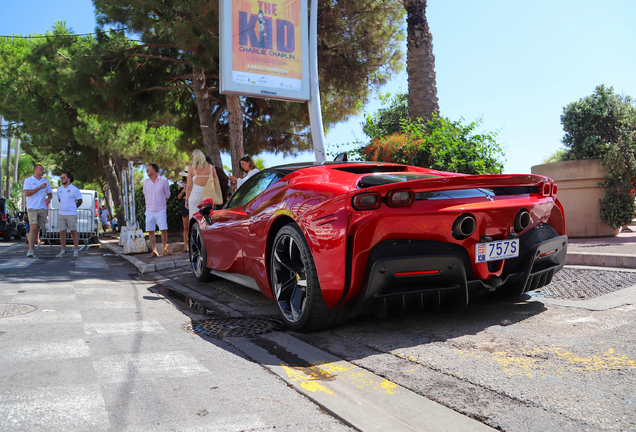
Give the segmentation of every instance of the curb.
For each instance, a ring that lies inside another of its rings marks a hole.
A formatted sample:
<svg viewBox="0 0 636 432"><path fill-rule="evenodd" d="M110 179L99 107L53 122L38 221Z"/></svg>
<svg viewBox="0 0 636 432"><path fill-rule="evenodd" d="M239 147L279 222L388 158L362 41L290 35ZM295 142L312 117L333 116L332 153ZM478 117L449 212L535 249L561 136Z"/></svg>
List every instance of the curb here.
<svg viewBox="0 0 636 432"><path fill-rule="evenodd" d="M115 244L103 242L100 239L100 243L103 247L108 249L115 254L121 254L120 256L128 261L136 267L141 274L153 272L165 269L190 265L189 259L184 259L171 261L167 261L149 264L133 256L123 254L123 248Z"/></svg>
<svg viewBox="0 0 636 432"><path fill-rule="evenodd" d="M585 252L567 252L565 265L579 265L603 267L608 267L630 269L636 268L636 255L630 254L625 254L607 253L600 255L600 254Z"/></svg>

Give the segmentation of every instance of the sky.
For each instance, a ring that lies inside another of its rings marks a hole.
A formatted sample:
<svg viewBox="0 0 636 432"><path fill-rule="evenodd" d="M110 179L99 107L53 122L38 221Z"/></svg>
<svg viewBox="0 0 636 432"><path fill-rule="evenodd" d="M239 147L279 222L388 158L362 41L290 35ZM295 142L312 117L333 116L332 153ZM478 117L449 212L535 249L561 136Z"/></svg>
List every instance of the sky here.
<svg viewBox="0 0 636 432"><path fill-rule="evenodd" d="M454 120L462 118L467 122L482 118L482 131L497 131L499 141L505 149L505 173L526 173L562 146L563 132L559 117L566 105L593 93L596 86L602 84L613 87L617 93L636 97L636 26L632 23L636 15L636 1L632 0L536 0L532 2L503 0L428 0L427 17L433 39L440 114ZM19 2L3 0L0 18L0 35L41 33L51 28L56 20L63 20L78 34L93 32L95 25L92 2L88 0L23 0ZM327 151L334 153L354 141L368 139L361 131L361 114L333 127L326 135ZM381 89L382 93L408 93L408 76L403 71ZM313 160L313 151L293 158L265 154L265 166L272 166L297 160ZM372 113L382 106L375 96L363 109ZM224 155L224 163L229 166L230 156Z"/></svg>

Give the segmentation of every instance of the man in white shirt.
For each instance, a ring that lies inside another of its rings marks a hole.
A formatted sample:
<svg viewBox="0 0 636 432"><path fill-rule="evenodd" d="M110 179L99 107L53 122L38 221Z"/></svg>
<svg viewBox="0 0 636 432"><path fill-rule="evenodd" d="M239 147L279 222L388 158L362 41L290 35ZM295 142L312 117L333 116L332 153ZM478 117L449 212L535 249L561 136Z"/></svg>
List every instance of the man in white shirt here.
<svg viewBox="0 0 636 432"><path fill-rule="evenodd" d="M66 255L66 230L70 230L74 245L73 256L78 258L79 252L79 237L77 231L77 209L82 203L82 196L78 188L72 185L73 177L67 173L63 173L60 177L62 187L57 188L57 194L59 202L58 225L60 233L61 250L57 257L61 257Z"/></svg>
<svg viewBox="0 0 636 432"><path fill-rule="evenodd" d="M34 175L26 179L24 182L23 190L26 197L27 211L30 227L30 232L28 238L28 245L29 249L26 256L34 258L33 247L40 227L46 225L47 209L52 197L52 189L50 184L47 179L43 178L45 170L41 164L37 164L34 168Z"/></svg>

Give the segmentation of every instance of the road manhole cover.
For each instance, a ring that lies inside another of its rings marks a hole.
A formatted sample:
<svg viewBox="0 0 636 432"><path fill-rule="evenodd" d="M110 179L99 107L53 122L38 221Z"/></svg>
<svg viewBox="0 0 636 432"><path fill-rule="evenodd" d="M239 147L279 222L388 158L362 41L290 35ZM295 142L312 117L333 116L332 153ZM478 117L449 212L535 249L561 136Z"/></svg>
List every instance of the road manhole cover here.
<svg viewBox="0 0 636 432"><path fill-rule="evenodd" d="M283 323L277 320L268 318L248 318L215 318L198 321L194 321L186 327L186 330L192 331L200 335L213 338L236 337L252 337L265 334L276 331L282 330L284 327Z"/></svg>
<svg viewBox="0 0 636 432"><path fill-rule="evenodd" d="M37 309L35 306L24 304L0 304L0 318L9 317L18 315L27 314L36 310Z"/></svg>

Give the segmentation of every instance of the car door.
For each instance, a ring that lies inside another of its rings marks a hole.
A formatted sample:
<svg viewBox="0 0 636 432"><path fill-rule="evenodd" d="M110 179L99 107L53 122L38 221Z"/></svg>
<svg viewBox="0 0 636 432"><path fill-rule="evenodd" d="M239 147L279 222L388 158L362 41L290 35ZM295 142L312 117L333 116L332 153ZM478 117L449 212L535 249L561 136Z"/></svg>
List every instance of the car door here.
<svg viewBox="0 0 636 432"><path fill-rule="evenodd" d="M211 224L204 221L202 232L206 247L210 245L207 262L208 267L215 270L232 273L243 273L243 248L251 216L251 212L247 208L252 200L257 198L274 181L281 177L280 173L269 171L261 171L245 182L232 197L224 208L210 213Z"/></svg>
<svg viewBox="0 0 636 432"><path fill-rule="evenodd" d="M6 211L10 228L14 233L17 233L19 228L18 226L18 222L16 213L17 213L16 209L12 201L7 201L6 204Z"/></svg>

